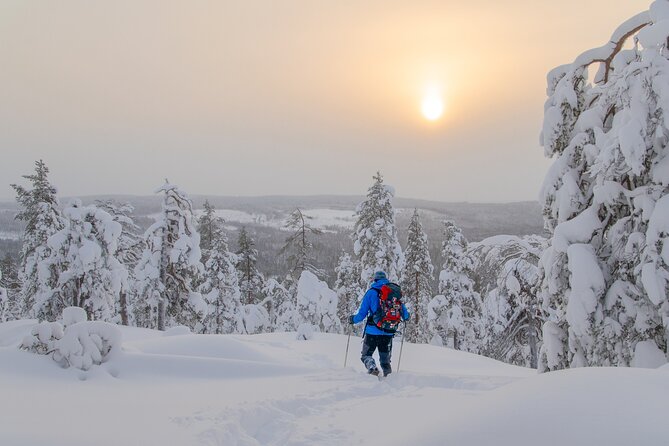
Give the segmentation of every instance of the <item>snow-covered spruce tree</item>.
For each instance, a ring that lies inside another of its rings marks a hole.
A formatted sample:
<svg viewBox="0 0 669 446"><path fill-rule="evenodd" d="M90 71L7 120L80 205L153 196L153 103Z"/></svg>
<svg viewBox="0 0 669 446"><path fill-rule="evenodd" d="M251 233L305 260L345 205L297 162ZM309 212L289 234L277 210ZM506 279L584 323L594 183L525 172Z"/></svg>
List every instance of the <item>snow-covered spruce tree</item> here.
<svg viewBox="0 0 669 446"><path fill-rule="evenodd" d="M244 333L241 297L236 267L237 256L229 251L227 236L223 229L223 220L215 214L213 207L205 201L205 211L199 220L199 227L204 238L200 238L203 256L206 260L205 264L204 281L199 289L207 305L208 310L200 331L207 333Z"/></svg>
<svg viewBox="0 0 669 446"><path fill-rule="evenodd" d="M198 231L200 235L200 245L202 256L202 261L205 265L209 254L213 250L215 246L221 239L225 239L225 243L227 246L227 237L224 233L223 228L224 220L216 214L215 209L209 202L208 200L205 200L203 207L204 207L202 214L198 219Z"/></svg>
<svg viewBox="0 0 669 446"><path fill-rule="evenodd" d="M239 234L238 243L238 248L236 252L237 258L237 262L236 266L238 273L240 287L242 295L242 302L245 304L251 304L255 303L259 300L263 282L263 278L257 268L257 260L258 252L255 247L255 243L245 227L242 227Z"/></svg>
<svg viewBox="0 0 669 446"><path fill-rule="evenodd" d="M536 367L536 360L538 349L541 344L541 328L544 318L537 295L539 281L538 264L540 256L546 246L546 241L543 237L535 235L520 237L508 235L498 235L468 245L468 254L472 259L474 288L482 297L483 326L480 342L482 354L504 361L527 366Z"/></svg>
<svg viewBox="0 0 669 446"><path fill-rule="evenodd" d="M7 289L0 284L0 322L4 322L8 320L10 304ZM2 281L2 270L0 270L0 281Z"/></svg>
<svg viewBox="0 0 669 446"><path fill-rule="evenodd" d="M295 331L297 327L297 319L295 307L295 300L292 294L280 283L274 278L269 278L264 284L262 291L263 299L261 303L268 313L271 330L279 332Z"/></svg>
<svg viewBox="0 0 669 446"><path fill-rule="evenodd" d="M199 244L200 239L193 214L191 201L187 197L178 187L167 182L155 192L164 194L161 213L155 222L145 233L145 248L135 270L136 277L133 309L138 326L163 330L175 325L186 325L193 330L206 313L206 306L200 294L193 291L192 282L204 269L200 261L201 254Z"/></svg>
<svg viewBox="0 0 669 446"><path fill-rule="evenodd" d="M5 302L0 312L0 321L14 320L20 318L20 304L19 299L21 288L18 276L18 267L13 257L8 252L0 262L0 288L5 288Z"/></svg>
<svg viewBox="0 0 669 446"><path fill-rule="evenodd" d="M244 328L243 333L248 334L254 334L263 333L271 331L269 315L264 306L259 304L247 304L242 307L243 311L242 319Z"/></svg>
<svg viewBox="0 0 669 446"><path fill-rule="evenodd" d="M360 283L363 288L368 286L375 271L385 271L390 281L398 281L404 260L395 225L395 216L391 201L395 191L390 187L384 184L382 175L378 172L373 178L375 183L368 189L366 199L357 206L356 211L357 219L355 224L353 236L354 242L354 252L357 257L360 267Z"/></svg>
<svg viewBox="0 0 669 446"><path fill-rule="evenodd" d="M360 286L360 276L357 265L348 253L343 252L340 257L335 271L337 275L334 289L338 296L337 313L340 321L346 321L350 315L354 314L359 306L364 291Z"/></svg>
<svg viewBox="0 0 669 446"><path fill-rule="evenodd" d="M483 346L482 353L486 355L505 362L528 367L537 368L538 353L541 342L541 328L544 321L544 316L537 298L537 290L539 282L539 276L537 264L538 258L520 257L506 261L501 269L497 282L497 288L487 295L483 302L483 318L484 328L481 342Z"/></svg>
<svg viewBox="0 0 669 446"><path fill-rule="evenodd" d="M484 301L489 292L498 287L498 281L504 266L508 261L520 258L524 258L538 261L542 253L547 248L547 241L544 237L537 235L531 235L519 237L512 235L498 235L484 239L479 242L469 243L467 254L472 259L474 288L481 296Z"/></svg>
<svg viewBox="0 0 669 446"><path fill-rule="evenodd" d="M115 221L111 215L93 205L84 207L80 200L74 200L64 209L65 227L50 237L47 242L51 253L49 262L59 273L59 279L55 293L59 314L66 307L81 307L86 311L89 320L111 321L116 314L116 308L121 288L126 287L128 274L126 269L116 257L117 245L121 232L121 224Z"/></svg>
<svg viewBox="0 0 669 446"><path fill-rule="evenodd" d="M288 263L291 269L291 273L296 277L300 277L301 273L306 270L310 271L318 276L322 275L322 271L315 266L314 262L312 237L323 233L320 229L311 226L310 221L313 217L306 215L297 207L289 216L286 221L284 228L292 232L290 236L286 239L285 244L279 253L287 255Z"/></svg>
<svg viewBox="0 0 669 446"><path fill-rule="evenodd" d="M131 296L132 286L135 280L134 275L134 270L141 257L144 246L144 241L140 234L140 229L133 220L132 215L134 208L130 203L119 203L113 200L98 200L96 203L98 207L111 215L113 220L117 222L121 225L121 233L118 239L115 256L121 263L128 272L128 280L122 284L117 305L117 312L120 323L124 325L131 325L133 316L130 304L133 300Z"/></svg>
<svg viewBox="0 0 669 446"><path fill-rule="evenodd" d="M19 277L22 285L20 297L21 305L20 314L37 319L54 321L61 315L54 300L54 292L58 279L58 274L50 264L48 260L51 254L50 249L47 245L48 238L63 228L64 224L60 210L55 187L49 182L48 177L49 170L43 161L39 160L35 164L35 174L24 176L32 184L32 189L27 189L19 185L11 184L17 195L17 201L22 208L15 218L26 223L25 231L22 238L23 244L21 252L21 265L19 271Z"/></svg>
<svg viewBox="0 0 669 446"><path fill-rule="evenodd" d="M442 255L445 260L439 279L439 295L430 302L428 310L431 339L431 343L446 345L456 349L478 353L482 319L481 312L481 300L479 294L473 290L472 273L472 260L467 254L467 241L460 228L451 221L444 221L444 240L442 244Z"/></svg>
<svg viewBox="0 0 669 446"><path fill-rule="evenodd" d="M212 249L209 253L205 268L205 280L199 289L208 307L207 315L202 323L205 333L243 333L241 295L235 263L236 257L227 250L227 244L219 242L219 247Z"/></svg>
<svg viewBox="0 0 669 446"><path fill-rule="evenodd" d="M304 270L301 275L297 287L297 310L299 321L298 327L303 324L310 324L320 332L335 333L341 333L341 323L337 315L337 294L328 287L326 283L320 280L312 272Z"/></svg>
<svg viewBox="0 0 669 446"><path fill-rule="evenodd" d="M452 299L448 299L443 295L437 295L428 302L427 315L430 339L430 344L441 346L447 346L453 348L457 339L457 334L454 327L462 327L462 313L460 307L452 305Z"/></svg>
<svg viewBox="0 0 669 446"><path fill-rule="evenodd" d="M669 328L669 256L663 247L669 232L669 158L666 154L669 137L668 83L669 79L669 1L659 0L652 3L650 10L629 19L616 30L605 46L584 52L571 64L558 67L549 73L542 138L545 155L554 159L541 192L546 226L552 235L549 247L542 256L542 298L550 319L543 326L544 343L540 356L539 370L552 370L576 366L642 365L644 355L634 356L638 346L666 356ZM592 84L588 82L588 68L599 68ZM633 45L628 50L624 43L633 38Z"/></svg>
<svg viewBox="0 0 669 446"><path fill-rule="evenodd" d="M427 310L429 302L433 296L430 284L433 277L434 269L429 252L427 236L423 229L417 209L413 213L408 230L408 240L404 254L405 259L400 282L405 302L411 308L412 320L406 327L408 342L423 343L429 342L430 338L427 316Z"/></svg>

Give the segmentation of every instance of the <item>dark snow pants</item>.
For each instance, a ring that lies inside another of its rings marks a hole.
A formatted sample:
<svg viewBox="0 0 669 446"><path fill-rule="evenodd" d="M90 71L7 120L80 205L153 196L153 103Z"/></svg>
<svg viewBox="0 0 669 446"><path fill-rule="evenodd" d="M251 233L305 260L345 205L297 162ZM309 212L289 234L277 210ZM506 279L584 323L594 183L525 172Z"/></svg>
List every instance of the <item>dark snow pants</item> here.
<svg viewBox="0 0 669 446"><path fill-rule="evenodd" d="M369 372L376 369L376 364L372 355L378 347L380 364L385 376L391 373L391 361L392 343L393 335L377 335L365 334L363 341L361 360Z"/></svg>

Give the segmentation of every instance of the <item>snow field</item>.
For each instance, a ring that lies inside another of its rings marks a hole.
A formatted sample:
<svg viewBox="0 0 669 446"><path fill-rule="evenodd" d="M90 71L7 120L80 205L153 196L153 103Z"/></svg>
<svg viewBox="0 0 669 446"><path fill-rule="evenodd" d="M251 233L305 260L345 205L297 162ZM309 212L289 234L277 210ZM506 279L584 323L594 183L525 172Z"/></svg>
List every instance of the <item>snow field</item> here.
<svg viewBox="0 0 669 446"><path fill-rule="evenodd" d="M354 210L319 208L313 209L303 209L305 215L310 217L310 225L315 228L324 229L335 227L347 229L352 229L355 223L355 219ZM215 209L216 215L224 219L226 223L247 224L256 224L271 227L278 229L285 229L286 215L277 215L258 213L253 213L232 209ZM198 210L193 213L199 218L203 210ZM150 214L149 218L157 219L160 214Z"/></svg>
<svg viewBox="0 0 669 446"><path fill-rule="evenodd" d="M347 369L343 367L346 336L316 333L311 341L297 341L294 332L256 335L167 335L153 330L122 327L123 351L110 361L87 371L61 368L49 358L21 351L16 347L36 322L23 320L0 325L0 445L20 445L233 445L454 444L481 445L488 444L531 445L541 436L543 444L665 444L669 431L663 419L669 392L669 369L576 369L537 376L533 370L507 365L487 358L430 345L404 344L400 371L381 381L365 374L359 361L360 337L351 337ZM399 339L395 340L393 365L398 365Z"/></svg>

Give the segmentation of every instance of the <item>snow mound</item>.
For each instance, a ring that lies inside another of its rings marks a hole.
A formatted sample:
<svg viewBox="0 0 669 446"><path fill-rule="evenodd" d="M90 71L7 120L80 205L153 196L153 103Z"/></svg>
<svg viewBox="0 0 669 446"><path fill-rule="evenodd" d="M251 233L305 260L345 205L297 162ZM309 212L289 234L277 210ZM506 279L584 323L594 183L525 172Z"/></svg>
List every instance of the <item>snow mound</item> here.
<svg viewBox="0 0 669 446"><path fill-rule="evenodd" d="M28 336L25 336L20 346L21 349L41 355L51 354L56 348L56 342L62 338L64 334L62 325L57 322L43 322L33 326Z"/></svg>
<svg viewBox="0 0 669 446"><path fill-rule="evenodd" d="M8 346L16 347L20 345L25 337L29 334L33 326L37 325L37 320L32 320L29 319L25 320L17 320L0 323L0 347L10 347Z"/></svg>
<svg viewBox="0 0 669 446"><path fill-rule="evenodd" d="M64 308L62 313L63 325L66 327L74 324L80 322L86 321L87 317L86 313L84 309L80 307L74 307L73 306Z"/></svg>
<svg viewBox="0 0 669 446"><path fill-rule="evenodd" d="M449 444L472 446L498 444L521 446L548 445L570 445L575 446L598 445L665 444L669 434L669 426L666 422L666 402L669 395L667 376L663 371L629 368L581 368L543 374L496 389L484 395L472 404L444 418L441 425L433 427L429 433L415 433L410 443L425 445L442 445L447 438Z"/></svg>
<svg viewBox="0 0 669 446"><path fill-rule="evenodd" d="M115 324L99 321L86 321L86 312L80 307L68 307L63 310L63 324L56 322L42 322L31 326L29 334L24 337L18 348L40 355L50 355L53 360L63 367L73 367L84 371L88 370L94 365L99 365L107 361L121 350L122 335L120 330Z"/></svg>
<svg viewBox="0 0 669 446"><path fill-rule="evenodd" d="M235 336L203 335L184 334L162 337L123 343L129 351L155 355L166 355L186 357L214 358L264 362L271 362L272 358L256 349L253 344L242 341Z"/></svg>
<svg viewBox="0 0 669 446"><path fill-rule="evenodd" d="M179 326L172 327L166 330L163 334L163 336L176 336L187 335L191 334L191 332L190 328L186 326L181 325Z"/></svg>
<svg viewBox="0 0 669 446"><path fill-rule="evenodd" d="M315 330L313 325L307 323L303 323L298 327L296 339L299 340L309 340L313 339Z"/></svg>
<svg viewBox="0 0 669 446"><path fill-rule="evenodd" d="M298 283L297 290L297 310L301 319L301 324L309 324L313 325L313 330L320 332L340 332L341 328L341 323L337 315L338 295L329 288L327 284L310 271L306 270L301 273Z"/></svg>
<svg viewBox="0 0 669 446"><path fill-rule="evenodd" d="M83 370L88 370L94 365L99 365L107 361L121 349L121 332L115 325L100 321L83 321L66 327L64 334L55 344L53 359L64 367L70 366Z"/></svg>
<svg viewBox="0 0 669 446"><path fill-rule="evenodd" d="M657 368L666 364L667 364L667 357L657 346L654 341L648 340L637 343L634 354L634 358L631 365L634 367L649 368Z"/></svg>

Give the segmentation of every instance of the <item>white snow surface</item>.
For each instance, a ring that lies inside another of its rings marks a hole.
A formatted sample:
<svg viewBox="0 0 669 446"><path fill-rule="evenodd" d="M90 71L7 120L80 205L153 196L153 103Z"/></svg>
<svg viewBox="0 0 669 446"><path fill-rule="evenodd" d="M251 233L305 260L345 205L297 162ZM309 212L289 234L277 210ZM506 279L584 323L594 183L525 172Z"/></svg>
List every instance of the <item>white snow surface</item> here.
<svg viewBox="0 0 669 446"><path fill-rule="evenodd" d="M298 341L294 332L256 335L205 335L191 334L164 336L162 332L121 326L122 349L108 361L89 370L63 369L49 358L17 349L17 345L36 323L31 319L0 324L0 444L5 445L260 445L444 445L564 445L592 445L668 444L669 426L666 422L666 403L669 399L669 368L581 368L539 375L534 371L442 347L404 343L401 369L382 382L364 373L359 361L360 337L351 337L347 368L343 367L347 336L315 333L311 340ZM396 339L393 364L397 367L400 339Z"/></svg>
<svg viewBox="0 0 669 446"><path fill-rule="evenodd" d="M325 229L333 227L352 229L355 223L354 210L318 208L312 209L302 209L303 213L310 218L309 223L312 227L320 229ZM223 219L226 223L249 224L256 224L281 229L285 229L286 215L279 213L275 215L270 215L259 213L251 213L239 210L231 209L216 209L215 214ZM195 214L197 218L202 214L202 210L196 210ZM153 214L149 216L156 219L160 214Z"/></svg>
<svg viewBox="0 0 669 446"><path fill-rule="evenodd" d="M20 240L21 236L20 232L15 232L0 230L0 239L16 240Z"/></svg>

